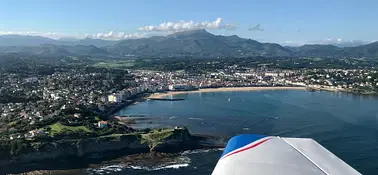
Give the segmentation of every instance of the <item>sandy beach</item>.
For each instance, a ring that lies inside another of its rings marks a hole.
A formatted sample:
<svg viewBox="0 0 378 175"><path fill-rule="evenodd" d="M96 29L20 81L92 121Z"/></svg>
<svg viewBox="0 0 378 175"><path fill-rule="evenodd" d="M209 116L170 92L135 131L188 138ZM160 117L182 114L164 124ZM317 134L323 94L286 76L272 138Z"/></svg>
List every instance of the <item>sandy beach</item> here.
<svg viewBox="0 0 378 175"><path fill-rule="evenodd" d="M223 88L211 88L203 89L192 91L174 91L163 93L155 93L148 97L149 98L162 98L168 96L180 94L193 93L197 93L216 92L220 92L239 91L252 91L271 90L306 90L306 87L225 87Z"/></svg>

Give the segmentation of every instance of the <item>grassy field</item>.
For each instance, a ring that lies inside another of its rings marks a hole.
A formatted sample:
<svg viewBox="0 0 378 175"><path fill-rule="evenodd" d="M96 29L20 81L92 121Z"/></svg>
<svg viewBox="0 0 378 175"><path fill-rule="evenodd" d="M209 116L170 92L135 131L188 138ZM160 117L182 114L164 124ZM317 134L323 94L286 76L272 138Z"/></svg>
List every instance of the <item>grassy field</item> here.
<svg viewBox="0 0 378 175"><path fill-rule="evenodd" d="M82 130L86 132L93 132L90 130L85 126L70 126L62 125L62 124L58 122L56 123L48 126L51 128L50 135L53 135L54 133L58 133L62 132L63 129L66 129L72 131L76 132L74 131Z"/></svg>
<svg viewBox="0 0 378 175"><path fill-rule="evenodd" d="M160 130L154 130L151 132L147 134L142 134L142 142L146 142L152 144L154 146L155 146L159 144L166 138L174 134L174 129L168 128L170 129L163 129L159 131Z"/></svg>
<svg viewBox="0 0 378 175"><path fill-rule="evenodd" d="M15 121L8 123L8 126L14 126L18 123Z"/></svg>
<svg viewBox="0 0 378 175"><path fill-rule="evenodd" d="M118 61L104 62L100 62L96 63L93 65L94 67L105 68L129 68L133 66L134 66L134 60L130 60L126 61Z"/></svg>

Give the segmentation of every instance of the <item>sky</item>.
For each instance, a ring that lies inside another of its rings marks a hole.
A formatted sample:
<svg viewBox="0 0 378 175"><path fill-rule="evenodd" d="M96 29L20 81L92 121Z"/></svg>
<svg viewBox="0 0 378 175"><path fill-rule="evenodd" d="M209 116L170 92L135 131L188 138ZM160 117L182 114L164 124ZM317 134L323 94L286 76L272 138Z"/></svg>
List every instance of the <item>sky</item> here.
<svg viewBox="0 0 378 175"><path fill-rule="evenodd" d="M244 38L250 38L262 42L274 42L289 45L314 44L314 43L325 44L335 42L353 42L357 41L370 42L378 40L378 0L372 0L245 0L126 0L0 0L0 34L38 35L53 38L83 38L87 37L113 40L148 37L155 35L166 35L174 32L197 29L205 29L212 33L220 35L237 35Z"/></svg>

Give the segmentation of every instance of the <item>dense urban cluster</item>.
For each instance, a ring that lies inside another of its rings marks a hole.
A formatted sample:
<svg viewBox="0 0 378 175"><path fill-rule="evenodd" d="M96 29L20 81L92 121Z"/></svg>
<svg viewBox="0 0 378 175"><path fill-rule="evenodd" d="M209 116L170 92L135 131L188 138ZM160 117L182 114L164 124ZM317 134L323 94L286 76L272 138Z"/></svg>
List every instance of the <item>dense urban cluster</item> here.
<svg viewBox="0 0 378 175"><path fill-rule="evenodd" d="M90 69L69 69L65 70L59 70L50 75L25 75L9 73L2 73L0 94L1 98L0 108L1 116L0 120L2 124L1 130L3 138L26 138L38 135L55 136L60 134L62 129L78 131L89 131L97 125L100 128L105 128L109 124L102 120L107 118L108 113L120 106L112 97L115 93L119 94L123 94L125 100L132 98L144 90L134 80L133 76L124 70ZM63 127L63 122L72 128Z"/></svg>
<svg viewBox="0 0 378 175"><path fill-rule="evenodd" d="M378 92L378 72L373 69L292 69L270 68L268 64L254 67L245 67L233 64L203 72L194 71L162 71L142 69L117 69L95 68L89 66L81 68L55 68L52 74L24 73L20 74L12 72L2 71L0 78L0 91L1 135L2 139L31 138L38 136L42 136L59 138L60 134L72 136L79 133L83 136L93 136L112 133L116 131L128 131L132 129L121 126L116 122L108 120L109 116L126 105L130 104L142 94L167 91L194 90L202 88L235 87L266 86L298 86L307 87L312 90L321 90L344 91L371 94Z"/></svg>
<svg viewBox="0 0 378 175"><path fill-rule="evenodd" d="M353 92L367 94L376 94L378 91L378 71L376 70L349 69L348 70L338 69L314 69L306 71L305 84L310 87L323 89L330 90L336 90Z"/></svg>
<svg viewBox="0 0 378 175"><path fill-rule="evenodd" d="M258 68L247 68L234 65L232 66L228 66L227 68L201 74L188 73L184 71L170 72L143 70L133 71L132 73L136 75L136 81L141 82L149 87L155 87L151 90L189 90L201 88L234 87L265 86L300 86L322 90L335 90L355 92L371 94L378 92L378 71L374 70L350 69L303 69L291 70L267 68L263 66Z"/></svg>

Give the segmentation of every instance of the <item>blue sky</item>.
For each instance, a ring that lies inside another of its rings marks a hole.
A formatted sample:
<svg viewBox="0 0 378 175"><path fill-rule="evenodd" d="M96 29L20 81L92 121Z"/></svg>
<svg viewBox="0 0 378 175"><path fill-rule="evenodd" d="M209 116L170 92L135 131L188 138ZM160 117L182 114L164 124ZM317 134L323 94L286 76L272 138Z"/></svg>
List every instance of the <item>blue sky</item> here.
<svg viewBox="0 0 378 175"><path fill-rule="evenodd" d="M165 35L172 32L197 28L205 28L212 33L226 35L231 35L235 34L241 37L254 39L264 42L292 43L316 43L354 40L373 41L378 39L378 0L372 0L240 0L195 0L189 1L167 0L44 0L0 0L0 34L24 34L48 36L53 38L66 37L78 37L82 38L86 36L108 39L147 37L153 35ZM161 23L170 22L171 28L158 27ZM247 30L259 24L261 30ZM145 26L151 26L152 30L137 30ZM176 29L171 26L176 24ZM220 17L222 22L217 21Z"/></svg>

